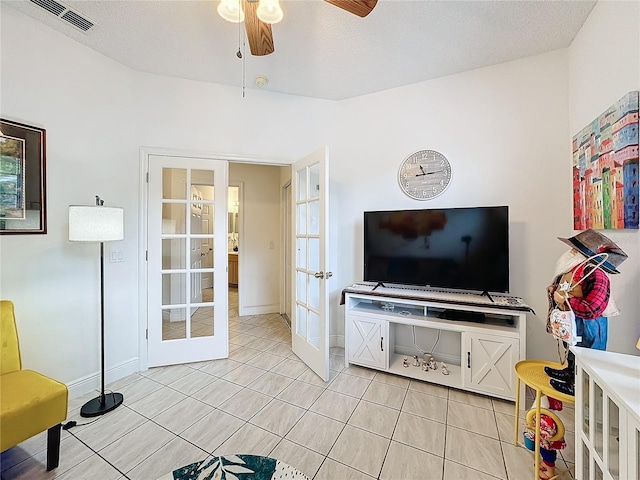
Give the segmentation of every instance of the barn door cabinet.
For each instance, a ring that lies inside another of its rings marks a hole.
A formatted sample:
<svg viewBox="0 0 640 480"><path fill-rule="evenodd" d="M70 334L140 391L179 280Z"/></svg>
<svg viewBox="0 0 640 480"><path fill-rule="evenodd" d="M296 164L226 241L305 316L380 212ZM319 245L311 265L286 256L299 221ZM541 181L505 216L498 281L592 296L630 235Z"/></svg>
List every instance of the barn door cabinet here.
<svg viewBox="0 0 640 480"><path fill-rule="evenodd" d="M378 289L375 295L365 293L351 292L347 288L345 295L345 363L358 365L408 377L510 400L515 400L516 379L514 365L526 356L526 311L494 307L485 304L471 305L450 300L442 301L418 297L412 292L404 296L400 293L384 296L385 289ZM449 374L443 375L442 370L428 371L413 366L415 354L422 360L432 354L439 365L446 363ZM432 351L426 345L434 345L436 349ZM406 357L410 366L403 366Z"/></svg>
<svg viewBox="0 0 640 480"><path fill-rule="evenodd" d="M611 352L572 347L576 360L576 401L575 405L576 451L576 479L581 480L640 480L640 357Z"/></svg>

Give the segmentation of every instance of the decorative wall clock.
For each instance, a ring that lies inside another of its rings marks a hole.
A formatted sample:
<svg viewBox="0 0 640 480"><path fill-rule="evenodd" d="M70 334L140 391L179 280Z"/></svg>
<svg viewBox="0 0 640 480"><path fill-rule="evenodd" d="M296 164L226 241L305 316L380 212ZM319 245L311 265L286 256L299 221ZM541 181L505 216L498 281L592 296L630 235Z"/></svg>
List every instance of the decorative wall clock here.
<svg viewBox="0 0 640 480"><path fill-rule="evenodd" d="M398 181L401 188L405 194L412 198L419 200L428 200L442 194L449 184L452 176L451 165L445 156L438 152L433 150L420 150L410 155L401 163L398 174Z"/></svg>

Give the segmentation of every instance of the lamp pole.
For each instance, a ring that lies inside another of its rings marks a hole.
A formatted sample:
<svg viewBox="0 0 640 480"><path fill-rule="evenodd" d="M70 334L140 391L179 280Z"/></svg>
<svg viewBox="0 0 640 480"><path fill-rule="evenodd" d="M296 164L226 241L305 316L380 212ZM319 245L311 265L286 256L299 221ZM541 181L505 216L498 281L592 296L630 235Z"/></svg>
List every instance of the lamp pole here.
<svg viewBox="0 0 640 480"><path fill-rule="evenodd" d="M101 308L101 391L100 402L102 407L105 407L106 401L104 392L105 390L105 366L104 368L105 360L104 333L104 317L105 319L104 310L104 242L100 242L100 274L101 296L100 300Z"/></svg>

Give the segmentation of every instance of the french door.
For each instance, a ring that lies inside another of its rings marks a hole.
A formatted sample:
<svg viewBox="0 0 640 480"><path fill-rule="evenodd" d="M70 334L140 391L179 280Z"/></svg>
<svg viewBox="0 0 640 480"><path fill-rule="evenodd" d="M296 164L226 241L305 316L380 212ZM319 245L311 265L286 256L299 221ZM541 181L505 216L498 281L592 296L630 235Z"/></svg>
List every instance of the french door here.
<svg viewBox="0 0 640 480"><path fill-rule="evenodd" d="M328 152L323 149L300 160L292 165L292 282L292 349L309 367L325 381L329 379L329 315L327 282L333 272L327 271L328 261Z"/></svg>
<svg viewBox="0 0 640 480"><path fill-rule="evenodd" d="M155 155L149 155L149 163L147 227L148 251L147 273L148 355L147 362L149 367L228 357L227 197L228 165L226 161Z"/></svg>

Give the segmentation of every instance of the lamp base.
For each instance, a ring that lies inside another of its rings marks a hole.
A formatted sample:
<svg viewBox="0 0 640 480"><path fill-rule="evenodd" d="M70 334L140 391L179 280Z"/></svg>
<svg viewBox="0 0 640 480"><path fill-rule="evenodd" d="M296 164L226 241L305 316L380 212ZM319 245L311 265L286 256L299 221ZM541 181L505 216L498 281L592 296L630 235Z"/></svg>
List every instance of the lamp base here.
<svg viewBox="0 0 640 480"><path fill-rule="evenodd" d="M99 396L91 400L83 405L80 412L80 417L93 417L102 415L113 410L123 403L123 395L119 393L111 393Z"/></svg>

